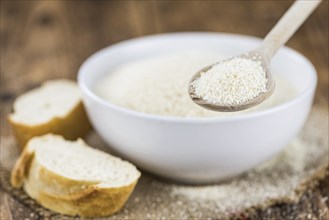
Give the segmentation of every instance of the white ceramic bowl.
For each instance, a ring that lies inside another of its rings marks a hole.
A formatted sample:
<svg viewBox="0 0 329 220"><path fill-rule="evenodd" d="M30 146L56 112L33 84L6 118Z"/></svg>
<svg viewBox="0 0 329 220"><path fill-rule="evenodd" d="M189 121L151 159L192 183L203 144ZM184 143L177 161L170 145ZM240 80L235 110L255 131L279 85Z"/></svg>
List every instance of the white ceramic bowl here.
<svg viewBox="0 0 329 220"><path fill-rule="evenodd" d="M283 149L301 129L309 113L312 103L317 80L316 71L310 62L303 56L291 49L285 47L280 50L272 61L273 72L280 74L292 84L298 91L297 97L290 101L267 110L224 118L184 118L159 116L142 113L120 107L105 101L92 92L96 82L119 65L141 58L184 49L203 49L216 51L228 55L236 55L254 48L261 42L258 38L230 34L208 33L172 33L143 37L122 42L103 49L88 58L79 70L78 81L83 94L83 101L92 124L101 137L122 157L131 161L141 168L164 177L186 182L201 183L216 181L235 176L251 168L272 157Z"/></svg>

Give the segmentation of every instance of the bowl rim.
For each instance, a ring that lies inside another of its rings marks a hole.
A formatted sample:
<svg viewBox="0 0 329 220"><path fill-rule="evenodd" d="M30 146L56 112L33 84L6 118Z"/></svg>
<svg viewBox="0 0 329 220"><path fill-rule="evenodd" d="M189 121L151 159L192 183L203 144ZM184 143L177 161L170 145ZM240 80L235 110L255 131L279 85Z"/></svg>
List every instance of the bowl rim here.
<svg viewBox="0 0 329 220"><path fill-rule="evenodd" d="M231 115L228 117L187 117L171 116L159 115L141 112L116 105L103 99L93 92L93 90L87 86L83 79L83 75L87 74L85 70L92 60L97 59L109 50L128 44L136 43L143 41L151 40L156 38L179 37L208 37L212 36L223 37L228 37L238 39L245 39L249 41L256 41L261 42L262 39L254 36L230 33L218 32L176 32L172 33L165 33L149 35L133 38L116 43L106 47L94 53L87 58L80 67L78 71L78 83L80 90L93 100L100 104L118 111L137 117L152 120L171 122L190 123L213 123L251 119L257 117L265 116L282 110L291 106L303 99L311 93L314 92L317 84L317 73L315 68L311 61L303 55L295 50L284 45L280 50L288 54L296 60L307 65L310 69L311 81L307 88L290 100L286 102L270 108L248 113L249 114Z"/></svg>

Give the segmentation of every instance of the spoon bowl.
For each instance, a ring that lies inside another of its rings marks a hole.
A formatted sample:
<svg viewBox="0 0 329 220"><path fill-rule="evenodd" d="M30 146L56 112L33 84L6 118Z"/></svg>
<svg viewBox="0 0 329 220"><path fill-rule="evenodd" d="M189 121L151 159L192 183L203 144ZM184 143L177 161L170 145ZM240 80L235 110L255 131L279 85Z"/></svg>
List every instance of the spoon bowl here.
<svg viewBox="0 0 329 220"><path fill-rule="evenodd" d="M196 96L194 85L193 87L193 82L200 77L202 73L206 72L216 65L220 65L220 63L223 63L233 59L233 57L224 60L214 64L205 67L199 71L195 74L194 74L189 83L188 90L189 96L194 102L200 106L209 110L225 112L231 112L244 110L252 107L259 104L268 98L274 91L275 86L275 82L270 71L269 61L265 58L267 57L261 55L261 53L256 50L255 51L251 51L235 57L234 58L240 58L249 59L253 61L260 62L263 69L265 73L267 80L266 88L266 92L261 93L253 99L247 100L246 102L240 103L236 105L232 105L218 104L210 103L206 100L203 99L197 95Z"/></svg>

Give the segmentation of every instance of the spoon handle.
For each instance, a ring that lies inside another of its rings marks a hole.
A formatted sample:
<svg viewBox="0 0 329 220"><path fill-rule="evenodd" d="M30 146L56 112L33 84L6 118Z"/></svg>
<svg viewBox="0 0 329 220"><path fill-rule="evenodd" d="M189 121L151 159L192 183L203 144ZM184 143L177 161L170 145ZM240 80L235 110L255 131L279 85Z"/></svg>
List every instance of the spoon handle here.
<svg viewBox="0 0 329 220"><path fill-rule="evenodd" d="M279 48L287 42L290 38L306 19L315 9L321 2L323 0L296 0L293 4L279 21L266 36L262 44L259 49L264 55L268 61L272 58Z"/></svg>

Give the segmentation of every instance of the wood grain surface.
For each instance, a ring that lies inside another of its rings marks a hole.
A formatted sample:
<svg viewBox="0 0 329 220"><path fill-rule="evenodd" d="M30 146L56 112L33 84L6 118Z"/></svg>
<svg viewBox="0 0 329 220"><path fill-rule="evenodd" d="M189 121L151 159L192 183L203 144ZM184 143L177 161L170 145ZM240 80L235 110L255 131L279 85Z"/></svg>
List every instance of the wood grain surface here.
<svg viewBox="0 0 329 220"><path fill-rule="evenodd" d="M0 115L1 129L1 137L12 135L5 118L11 110L13 101L16 96L38 85L46 80L61 77L75 79L79 67L88 56L100 49L116 42L135 37L166 32L195 31L229 32L263 37L292 3L291 1L167 1L134 1L1 1L0 33L1 41L1 58L0 62L1 70L1 111ZM328 110L328 14L329 2L325 0L304 24L287 45L302 53L313 62L318 72L319 79L315 101L315 105ZM307 190L297 204L278 204L266 210L259 210L249 218L254 219L329 219L328 209L329 205L329 175L316 186ZM0 219L42 219L21 204L10 194L1 187L0 202L1 202Z"/></svg>

